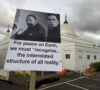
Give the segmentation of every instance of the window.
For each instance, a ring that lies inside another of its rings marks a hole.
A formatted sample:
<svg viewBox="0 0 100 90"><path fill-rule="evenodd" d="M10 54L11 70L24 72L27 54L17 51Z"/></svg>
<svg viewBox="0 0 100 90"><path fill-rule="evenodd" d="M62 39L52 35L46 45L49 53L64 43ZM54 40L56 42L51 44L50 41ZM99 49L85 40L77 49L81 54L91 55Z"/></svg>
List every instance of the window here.
<svg viewBox="0 0 100 90"><path fill-rule="evenodd" d="M67 54L65 55L66 59L70 59L70 54Z"/></svg>
<svg viewBox="0 0 100 90"><path fill-rule="evenodd" d="M96 59L96 54L94 57L95 61Z"/></svg>
<svg viewBox="0 0 100 90"><path fill-rule="evenodd" d="M87 59L90 59L90 55L87 55Z"/></svg>

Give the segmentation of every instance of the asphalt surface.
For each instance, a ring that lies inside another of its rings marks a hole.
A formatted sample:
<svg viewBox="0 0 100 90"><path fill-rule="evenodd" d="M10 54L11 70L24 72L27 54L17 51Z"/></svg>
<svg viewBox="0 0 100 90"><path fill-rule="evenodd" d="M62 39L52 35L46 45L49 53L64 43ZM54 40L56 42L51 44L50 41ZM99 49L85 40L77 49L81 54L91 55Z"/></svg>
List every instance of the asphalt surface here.
<svg viewBox="0 0 100 90"><path fill-rule="evenodd" d="M87 77L85 77L81 79L71 82L71 84L72 84L82 87L87 88L89 90L100 90L100 72L99 72L95 74Z"/></svg>
<svg viewBox="0 0 100 90"><path fill-rule="evenodd" d="M61 77L61 80L54 82L55 83L45 84L43 85L38 88L35 89L38 90L100 90L100 72L98 72L89 76L82 76L75 74L71 75L67 75L63 77ZM12 83L0 80L0 90L29 90L29 88L25 87Z"/></svg>
<svg viewBox="0 0 100 90"><path fill-rule="evenodd" d="M61 81L63 82L58 82L57 84L57 82L53 84L48 84L47 86L43 87L42 87L36 90L100 90L100 72L95 72L97 73L88 76L84 76L78 77L72 79L68 79L70 80L66 79L67 78L66 76L65 80Z"/></svg>

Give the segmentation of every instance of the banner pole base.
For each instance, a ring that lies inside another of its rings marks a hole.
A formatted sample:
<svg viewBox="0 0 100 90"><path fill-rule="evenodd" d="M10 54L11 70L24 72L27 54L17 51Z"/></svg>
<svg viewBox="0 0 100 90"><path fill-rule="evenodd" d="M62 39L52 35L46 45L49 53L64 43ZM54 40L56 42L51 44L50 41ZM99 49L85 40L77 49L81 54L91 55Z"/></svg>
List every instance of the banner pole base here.
<svg viewBox="0 0 100 90"><path fill-rule="evenodd" d="M29 90L35 90L36 77L36 72L35 71L31 71L30 82L30 86Z"/></svg>

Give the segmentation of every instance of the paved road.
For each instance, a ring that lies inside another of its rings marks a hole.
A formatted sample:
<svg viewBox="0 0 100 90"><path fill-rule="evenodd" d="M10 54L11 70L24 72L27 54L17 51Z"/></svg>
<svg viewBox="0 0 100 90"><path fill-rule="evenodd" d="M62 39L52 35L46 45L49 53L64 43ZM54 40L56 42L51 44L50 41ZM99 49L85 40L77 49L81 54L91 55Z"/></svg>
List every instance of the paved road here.
<svg viewBox="0 0 100 90"><path fill-rule="evenodd" d="M78 75L73 75L69 76L71 75L62 78L62 79L56 82L49 84L42 85L42 86L36 89L37 90L100 90L100 72L98 72L90 76L83 76L79 77ZM0 90L30 90L28 88L24 87L11 83L3 81L0 80Z"/></svg>
<svg viewBox="0 0 100 90"><path fill-rule="evenodd" d="M51 84L48 85L44 87L37 89L38 90L100 90L100 72L98 72L90 76L84 76L72 79L73 80L67 80L59 83Z"/></svg>

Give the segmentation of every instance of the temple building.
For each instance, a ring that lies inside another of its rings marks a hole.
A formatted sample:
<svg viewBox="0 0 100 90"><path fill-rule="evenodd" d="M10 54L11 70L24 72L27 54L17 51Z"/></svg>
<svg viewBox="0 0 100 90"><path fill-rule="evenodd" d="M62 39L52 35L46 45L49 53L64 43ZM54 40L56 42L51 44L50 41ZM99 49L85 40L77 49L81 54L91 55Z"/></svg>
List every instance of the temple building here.
<svg viewBox="0 0 100 90"><path fill-rule="evenodd" d="M93 62L100 62L100 47L94 46L96 44L93 42L80 39L80 37L76 35L75 31L74 30L68 23L66 17L65 20L64 24L62 24L61 29L61 33L62 49L62 56L63 68L70 70L72 70L80 72L85 72L83 71L87 68L89 68L89 65ZM10 31L8 27L8 29L4 39L3 39L1 43L0 41L0 75L7 76L8 76L9 72L4 70L3 69L6 55L9 42L10 38Z"/></svg>
<svg viewBox="0 0 100 90"><path fill-rule="evenodd" d="M62 56L63 66L64 68L80 72L84 72L85 69L89 68L89 65L94 62L100 62L100 47L95 46L95 43L93 42L80 39L80 37L76 35L76 34L73 28L68 24L67 19L65 19L65 21L61 28L61 32L62 46Z"/></svg>
<svg viewBox="0 0 100 90"><path fill-rule="evenodd" d="M9 72L5 70L3 70L6 56L9 42L10 40L10 32L9 27L8 25L8 29L4 39L0 42L0 76L3 76L8 78L9 74Z"/></svg>

